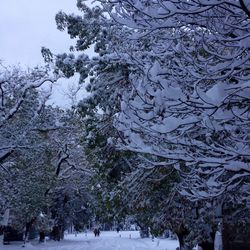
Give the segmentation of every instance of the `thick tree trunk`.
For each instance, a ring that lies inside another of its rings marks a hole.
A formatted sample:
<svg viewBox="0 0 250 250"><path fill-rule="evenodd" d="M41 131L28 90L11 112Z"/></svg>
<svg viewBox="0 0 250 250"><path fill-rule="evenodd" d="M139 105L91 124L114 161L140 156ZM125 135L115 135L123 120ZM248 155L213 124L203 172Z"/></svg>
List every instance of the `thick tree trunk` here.
<svg viewBox="0 0 250 250"><path fill-rule="evenodd" d="M202 242L201 244L198 245L203 249L201 250L214 250L214 243L209 242L205 241L206 242Z"/></svg>
<svg viewBox="0 0 250 250"><path fill-rule="evenodd" d="M45 232L41 231L43 232L39 232L39 242L44 242L45 240Z"/></svg>
<svg viewBox="0 0 250 250"><path fill-rule="evenodd" d="M209 235L211 235L212 241L213 242L205 241L198 245L201 247L202 247L203 250L214 250L214 244L215 236L215 232L213 232Z"/></svg>
<svg viewBox="0 0 250 250"><path fill-rule="evenodd" d="M178 238L180 247L178 248L181 250L191 250L192 248L186 244L185 243L185 237L187 234L185 230L184 232L180 232L176 233Z"/></svg>
<svg viewBox="0 0 250 250"><path fill-rule="evenodd" d="M64 239L64 226L60 225L55 225L53 228L52 233L51 231L50 236L53 240L57 241L61 241L59 240Z"/></svg>
<svg viewBox="0 0 250 250"><path fill-rule="evenodd" d="M228 224L224 222L223 221L222 234L222 238L223 250L232 250L230 246L230 229Z"/></svg>
<svg viewBox="0 0 250 250"><path fill-rule="evenodd" d="M64 237L64 226L62 226L64 225L60 226L60 239L62 239L63 241Z"/></svg>
<svg viewBox="0 0 250 250"><path fill-rule="evenodd" d="M51 238L56 241L60 241L60 230L59 226L55 225L53 228L52 232L51 233Z"/></svg>

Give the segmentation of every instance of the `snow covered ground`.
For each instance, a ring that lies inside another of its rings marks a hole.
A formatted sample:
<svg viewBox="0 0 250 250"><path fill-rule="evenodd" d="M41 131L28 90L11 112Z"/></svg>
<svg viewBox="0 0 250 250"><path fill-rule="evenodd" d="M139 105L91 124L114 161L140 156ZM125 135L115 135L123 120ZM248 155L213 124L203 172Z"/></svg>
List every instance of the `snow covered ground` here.
<svg viewBox="0 0 250 250"><path fill-rule="evenodd" d="M76 235L66 235L65 240L58 242L52 241L48 241L45 243L40 244L36 241L33 241L27 244L26 245L25 249L29 250L175 250L179 243L175 240L161 239L154 239L154 240L147 238L142 240L139 236L139 232L135 231L121 231L119 234L115 232L101 232L101 236L95 238L92 232L88 232L86 236L84 233ZM23 248L21 242L16 242L9 245L0 245L0 250L19 250Z"/></svg>

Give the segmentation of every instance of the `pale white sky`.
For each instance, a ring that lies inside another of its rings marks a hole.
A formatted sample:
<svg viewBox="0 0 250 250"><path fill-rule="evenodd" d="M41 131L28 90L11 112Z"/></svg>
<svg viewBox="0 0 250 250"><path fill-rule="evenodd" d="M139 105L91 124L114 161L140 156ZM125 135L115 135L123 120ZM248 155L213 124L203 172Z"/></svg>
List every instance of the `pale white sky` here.
<svg viewBox="0 0 250 250"><path fill-rule="evenodd" d="M24 67L28 66L32 67L38 65L43 64L43 59L40 52L42 46L50 48L53 52L58 53L67 52L70 45L75 44L69 37L66 32L61 32L56 29L55 16L58 11L62 10L67 13L79 13L76 6L76 0L0 0L0 60L2 60L5 65L19 64ZM72 80L70 81L62 81L61 85L55 91L53 98L54 102L61 106L68 105L68 102L63 94L67 89L69 83L77 80Z"/></svg>

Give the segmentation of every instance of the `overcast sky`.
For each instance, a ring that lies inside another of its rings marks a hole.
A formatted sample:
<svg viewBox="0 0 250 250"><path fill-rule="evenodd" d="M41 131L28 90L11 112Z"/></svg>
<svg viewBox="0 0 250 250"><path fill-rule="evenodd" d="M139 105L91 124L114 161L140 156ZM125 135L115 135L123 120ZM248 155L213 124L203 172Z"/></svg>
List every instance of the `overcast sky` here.
<svg viewBox="0 0 250 250"><path fill-rule="evenodd" d="M35 66L43 63L43 59L40 52L42 46L50 48L53 52L58 53L67 52L70 45L74 45L74 41L70 40L66 32L61 32L56 29L55 18L56 13L61 10L67 13L77 13L76 0L0 0L0 59L7 65L19 64L24 67L29 66ZM64 81L61 86L56 90L57 94L53 98L58 105L68 105L62 93L67 91L67 85ZM57 95L59 90L61 95Z"/></svg>

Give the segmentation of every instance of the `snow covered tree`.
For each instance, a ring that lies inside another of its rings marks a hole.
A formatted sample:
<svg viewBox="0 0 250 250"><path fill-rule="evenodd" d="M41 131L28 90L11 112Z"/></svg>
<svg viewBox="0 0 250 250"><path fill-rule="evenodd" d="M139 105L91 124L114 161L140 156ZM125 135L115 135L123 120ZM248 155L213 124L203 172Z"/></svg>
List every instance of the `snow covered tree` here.
<svg viewBox="0 0 250 250"><path fill-rule="evenodd" d="M1 116L0 121L0 126L1 130L0 137L1 144L0 151L0 164L1 180L6 184L10 182L9 178L7 177L12 175L12 169L14 169L17 163L16 158L17 155L32 149L40 145L35 146L34 143L36 136L34 131L39 115L45 104L45 102L48 98L50 91L43 92L38 88L48 82L53 83L56 79L50 76L48 69L37 68L25 72L18 68L7 68L1 65L0 78L0 88L1 92L0 99L0 112ZM6 206L8 203L4 202Z"/></svg>
<svg viewBox="0 0 250 250"><path fill-rule="evenodd" d="M1 65L0 77L0 88L1 92L0 99L1 110L0 108L1 116L0 124L1 130L1 137L0 160L1 164L9 156L13 153L15 149L19 147L21 148L25 142L25 136L31 129L50 93L51 92L44 92L39 94L38 89L47 82L53 83L57 79L53 79L49 74L48 69L36 68L27 72L25 72L17 68L10 69Z"/></svg>
<svg viewBox="0 0 250 250"><path fill-rule="evenodd" d="M49 176L52 180L46 190L43 189L44 197L48 198L50 201L47 207L47 211L44 211L45 215L48 212L54 222L54 229L52 233L52 238L59 240L63 237L64 230L73 225L82 225L87 219L87 204L89 200L89 194L87 191L90 185L90 177L93 175L91 169L87 167L82 144L82 126L77 113L73 110L69 110L65 111L58 108L47 107L41 118L42 125L36 129L44 135L44 140L49 147L51 156L50 161L53 171Z"/></svg>
<svg viewBox="0 0 250 250"><path fill-rule="evenodd" d="M87 190L89 186L89 181L91 174L91 170L86 168L83 149L80 143L81 139L79 125L75 115L70 111L64 111L57 108L46 107L41 112L36 124L32 129L32 137L26 137L26 147L15 151L10 158L12 164L4 174L1 179L1 196L5 197L5 206L9 207L12 220L10 223L14 228L21 232L26 224L26 234L28 234L31 225L38 226L37 229L47 228L48 231L51 226L57 226L60 235L55 235L57 239L63 238L63 231L73 223L80 223L86 221L86 204L88 203L89 197ZM50 223L49 225L40 225L39 218L41 213L45 216ZM81 220L77 216L84 212ZM41 236L46 232L42 229Z"/></svg>
<svg viewBox="0 0 250 250"><path fill-rule="evenodd" d="M92 74L93 78L89 88L93 94L89 99L96 109L100 108L104 115L108 114L113 97L119 102L114 107L115 126L119 131L114 138L114 142L119 141L120 149L127 150L155 157L151 164L157 169L160 158L161 165L177 171L182 178L178 189L179 193L193 202L214 199L224 207L228 207L245 212L249 206L249 95L249 71L249 3L243 0L231 1L183 0L179 1L169 0L150 1L146 0L116 0L98 0L102 7L88 8L79 0L78 6L84 13L83 17L60 13L57 17L58 27L62 30L67 28L71 38L78 37L76 49L83 50L96 43L96 51L99 55L95 58L91 59L83 55L77 56L65 54L57 57L57 65L68 77L78 71L82 77L81 81L87 77L86 73ZM233 211L235 221L240 217Z"/></svg>
<svg viewBox="0 0 250 250"><path fill-rule="evenodd" d="M102 1L105 8L119 25L130 27L133 33L126 41L129 45L124 44L124 36L120 37L119 44L127 50L130 56L128 61L139 62L143 74L130 74L130 79L134 88L127 95L123 95L122 110L117 119L117 128L124 133L125 138L122 142L122 147L137 152L147 153L165 158L166 164L170 163L185 176L180 192L192 200L215 198L223 195L224 206L233 198L236 204L243 204L243 211L247 209L249 201L249 73L249 7L246 1L129 1ZM143 49L132 50L136 41L140 41L149 48L149 53ZM123 60L123 49L120 54Z"/></svg>
<svg viewBox="0 0 250 250"><path fill-rule="evenodd" d="M1 142L0 155L0 181L1 213L10 208L10 225L19 231L23 231L26 226L25 235L28 235L31 226L42 213L47 219L52 218L56 224L58 219L57 215L62 212L61 221L65 222L67 216L76 221L76 217L87 202L86 188L91 171L86 168L83 149L81 145L81 124L74 110L65 111L58 108L54 108L44 105L51 91L44 92L40 88L43 84L56 81L57 77L51 78L49 70L37 68L26 72L16 68L12 70L3 67L1 73L1 110L1 118L0 125L1 129L0 138ZM66 208L64 212L57 209L57 200L67 195L70 197L71 206ZM77 199L81 202L76 206L72 201Z"/></svg>
<svg viewBox="0 0 250 250"><path fill-rule="evenodd" d="M115 60L111 64L108 58L101 58L110 50L106 46L111 38L110 31L112 23L102 15L102 10L98 7L91 9L82 3L82 1L78 1L78 7L83 13L83 17L72 15L67 15L61 12L56 16L57 25L60 30L67 29L71 37L79 37L75 49L78 50L84 50L91 45L95 45L95 52L100 55L90 59L86 55L80 54L77 58L72 54L68 54L57 55L55 59L55 64L58 70L62 71L67 78L76 72L80 74L80 83L84 82L87 76L90 75L90 82L86 89L92 94L79 103L78 110L82 117L84 124L84 142L85 152L88 163L95 171L95 176L93 179L93 187L101 185L103 190L106 190L104 196L97 195L100 203L95 205L95 207L100 207L99 212L94 208L96 214L103 218L108 216L103 216L104 206L110 207L107 203L103 204L103 199L107 200L110 196L108 190L115 186L120 179L123 172L127 171L128 166L126 153L116 151L114 147L115 142L114 138L119 136L113 126L114 115L120 108L121 89L126 89L128 86L128 70L126 65ZM49 58L49 52L44 49L44 56Z"/></svg>
<svg viewBox="0 0 250 250"><path fill-rule="evenodd" d="M130 56L127 61L135 64L136 60L141 63L143 74L130 74L130 79L134 88L126 97L124 94L121 106L122 110L117 120L117 128L124 132L126 143L125 148L138 152L148 153L159 156L171 161L180 169L180 161L185 161L184 167L191 171L192 176L196 175L195 182L189 194L195 199L217 196L227 190L234 189L239 181L243 185L249 176L248 157L249 146L248 141L249 130L247 124L249 113L249 49L248 45L249 35L248 23L249 17L243 1L211 1L159 1L155 2L143 1L102 1L107 2L104 6L115 21L132 29L134 33L126 41L127 47L122 36L119 41L119 48L126 48ZM135 45L135 40L145 45L147 40L148 54L141 45L141 50L128 50ZM120 57L125 59L121 50Z"/></svg>
<svg viewBox="0 0 250 250"><path fill-rule="evenodd" d="M50 166L48 163L48 148L37 130L42 111L44 110L45 104L50 94L51 90L47 83L54 83L58 78L51 75L48 68L35 68L24 71L19 68L7 68L1 65L1 94L0 98L1 102L1 118L0 125L1 129L0 138L1 143L0 154L0 170L1 176L0 180L1 190L0 195L4 200L3 210L10 209L10 223L17 229L22 232L26 225L26 234L27 234L33 221L36 216L47 203L47 199L44 196L43 190L49 185L50 173ZM46 91L41 89L44 85L48 86Z"/></svg>

